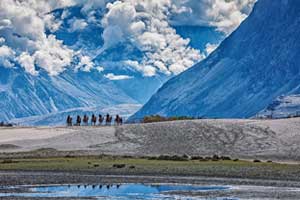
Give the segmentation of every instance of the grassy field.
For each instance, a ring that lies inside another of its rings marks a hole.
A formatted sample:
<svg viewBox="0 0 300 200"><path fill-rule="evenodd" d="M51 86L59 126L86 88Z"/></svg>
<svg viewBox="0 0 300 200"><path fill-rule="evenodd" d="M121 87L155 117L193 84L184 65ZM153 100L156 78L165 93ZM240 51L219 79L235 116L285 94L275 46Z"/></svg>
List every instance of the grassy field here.
<svg viewBox="0 0 300 200"><path fill-rule="evenodd" d="M128 158L105 156L98 157L71 157L29 159L12 159L0 161L0 171L55 171L80 172L89 172L98 174L127 175L167 175L174 176L178 175L183 176L195 176L240 178L259 179L288 180L300 180L300 165L295 165L261 162L239 161L201 161L197 160L181 161L150 160L146 158Z"/></svg>

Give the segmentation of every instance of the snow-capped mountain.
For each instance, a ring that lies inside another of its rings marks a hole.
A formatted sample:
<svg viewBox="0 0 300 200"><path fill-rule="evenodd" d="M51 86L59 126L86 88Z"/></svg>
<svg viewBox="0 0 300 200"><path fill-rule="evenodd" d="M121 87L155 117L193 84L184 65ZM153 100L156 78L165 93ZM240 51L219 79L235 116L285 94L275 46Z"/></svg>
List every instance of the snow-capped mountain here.
<svg viewBox="0 0 300 200"><path fill-rule="evenodd" d="M254 118L275 118L273 119L279 118L296 117L300 117L300 94L295 94L297 95L281 96L276 99L262 111L257 114Z"/></svg>
<svg viewBox="0 0 300 200"><path fill-rule="evenodd" d="M0 105L1 109L0 116L0 120L9 120L15 118L19 118L38 115L42 115L77 107L88 107L97 106L102 107L126 103L138 103L127 95L112 82L104 78L97 72L88 72L90 73L81 72L75 73L71 71L67 71L59 76L50 76L45 73L38 76L33 76L27 73L20 72L19 70L13 70L4 68L0 68Z"/></svg>
<svg viewBox="0 0 300 200"><path fill-rule="evenodd" d="M251 117L266 107L275 99L281 95L298 94L300 90L300 1L292 0L259 0L256 4L250 16L241 24L239 28L228 37L221 44L208 58L186 71L170 80L162 86L159 90L141 110L134 115L131 119L138 119L146 115L157 114L169 116L180 116L184 115L197 117L224 118L246 118Z"/></svg>

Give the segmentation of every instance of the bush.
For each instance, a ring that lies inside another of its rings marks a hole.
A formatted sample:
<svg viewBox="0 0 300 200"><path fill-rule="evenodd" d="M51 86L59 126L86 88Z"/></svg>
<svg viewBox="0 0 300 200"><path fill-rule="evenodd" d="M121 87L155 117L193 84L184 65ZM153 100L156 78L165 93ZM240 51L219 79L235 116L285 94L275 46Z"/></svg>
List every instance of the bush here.
<svg viewBox="0 0 300 200"><path fill-rule="evenodd" d="M125 168L127 166L124 164L115 164L114 163L113 168L119 168L117 169Z"/></svg>
<svg viewBox="0 0 300 200"><path fill-rule="evenodd" d="M213 161L217 161L221 158L217 155L213 155L212 160Z"/></svg>
<svg viewBox="0 0 300 200"><path fill-rule="evenodd" d="M256 159L252 161L255 163L260 163L261 161Z"/></svg>
<svg viewBox="0 0 300 200"><path fill-rule="evenodd" d="M226 161L230 161L232 159L228 156L221 156L220 159Z"/></svg>
<svg viewBox="0 0 300 200"><path fill-rule="evenodd" d="M203 157L199 156L193 156L192 155L191 160L203 160Z"/></svg>

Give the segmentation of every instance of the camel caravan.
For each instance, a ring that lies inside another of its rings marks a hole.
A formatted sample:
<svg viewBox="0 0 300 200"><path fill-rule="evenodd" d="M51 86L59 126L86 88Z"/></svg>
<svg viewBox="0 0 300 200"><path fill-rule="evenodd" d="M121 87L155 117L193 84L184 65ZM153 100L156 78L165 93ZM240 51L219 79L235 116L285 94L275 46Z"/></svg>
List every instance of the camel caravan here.
<svg viewBox="0 0 300 200"><path fill-rule="evenodd" d="M112 125L113 121L113 117L112 116L108 114L105 116L100 115L97 117L96 115L92 114L91 118L85 114L82 119L81 115L77 115L75 123L73 123L73 119L69 114L67 117L67 121L66 119L67 125L68 126L82 126L80 125L87 126L89 125L94 126L100 126L104 125L108 126ZM114 120L114 125L122 125L123 123L123 118L118 115L117 114Z"/></svg>

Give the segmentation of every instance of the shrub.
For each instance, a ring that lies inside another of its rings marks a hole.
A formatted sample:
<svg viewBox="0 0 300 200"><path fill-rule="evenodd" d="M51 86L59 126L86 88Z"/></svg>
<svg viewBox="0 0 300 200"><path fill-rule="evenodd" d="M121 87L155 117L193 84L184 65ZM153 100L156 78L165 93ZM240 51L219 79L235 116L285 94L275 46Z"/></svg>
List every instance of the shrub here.
<svg viewBox="0 0 300 200"><path fill-rule="evenodd" d="M218 155L213 155L212 160L213 161L219 161L219 159L220 159Z"/></svg>
<svg viewBox="0 0 300 200"><path fill-rule="evenodd" d="M221 156L220 159L226 161L226 160L229 161L232 159L228 156Z"/></svg>
<svg viewBox="0 0 300 200"><path fill-rule="evenodd" d="M254 163L260 163L261 161L257 159L253 160Z"/></svg>
<svg viewBox="0 0 300 200"><path fill-rule="evenodd" d="M124 164L115 164L114 163L113 168L120 168L118 169L122 168L125 168L127 166Z"/></svg>
<svg viewBox="0 0 300 200"><path fill-rule="evenodd" d="M203 157L199 156L193 156L192 155L191 160L203 160Z"/></svg>

